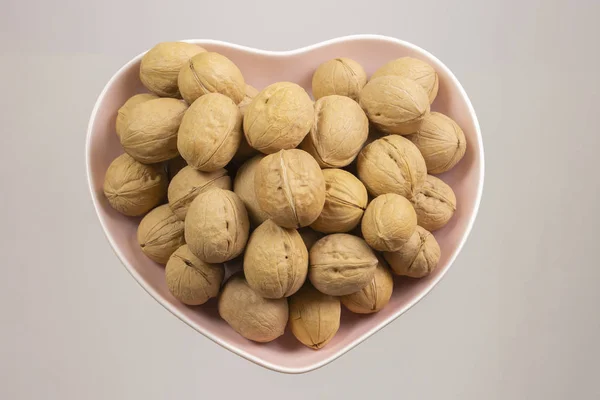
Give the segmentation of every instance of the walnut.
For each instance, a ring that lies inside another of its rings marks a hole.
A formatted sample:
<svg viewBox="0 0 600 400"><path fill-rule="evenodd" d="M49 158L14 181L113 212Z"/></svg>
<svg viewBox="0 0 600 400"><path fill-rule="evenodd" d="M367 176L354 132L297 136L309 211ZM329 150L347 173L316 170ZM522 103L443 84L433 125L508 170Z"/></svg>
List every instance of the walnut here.
<svg viewBox="0 0 600 400"><path fill-rule="evenodd" d="M259 206L255 190L254 177L260 162L264 157L264 155L257 155L243 164L237 172L234 182L233 189L243 202L247 210L250 220L254 226L258 226L268 219L270 218Z"/></svg>
<svg viewBox="0 0 600 400"><path fill-rule="evenodd" d="M414 81L420 85L424 89L428 96L431 105L438 94L439 82L438 76L434 68L424 61L410 57L403 57L391 61L382 66L372 75L371 79L375 79L379 77L392 75L405 77Z"/></svg>
<svg viewBox="0 0 600 400"><path fill-rule="evenodd" d="M387 264L384 259L378 256L379 262L375 271L374 276L370 283L361 290L355 293L343 296L340 299L343 305L354 313L365 314L374 313L379 311L387 305L392 295L394 282L392 275Z"/></svg>
<svg viewBox="0 0 600 400"><path fill-rule="evenodd" d="M185 243L184 238L184 223L175 216L168 205L166 204L158 207L149 212L141 221L138 227L137 234L137 240L144 254L152 260L160 264L166 264L172 253Z"/></svg>
<svg viewBox="0 0 600 400"><path fill-rule="evenodd" d="M129 98L119 109L117 115L115 127L116 128L116 132L119 138L126 129L129 124L129 115L132 109L139 104L143 103L150 100L157 99L158 96L148 93L143 93L141 94L137 94Z"/></svg>
<svg viewBox="0 0 600 400"><path fill-rule="evenodd" d="M346 96L357 101L360 92L367 82L367 76L362 66L352 59L346 58L336 58L323 63L318 67L313 75L312 82L312 90L314 98L317 100L325 96L332 95L339 95Z"/></svg>
<svg viewBox="0 0 600 400"><path fill-rule="evenodd" d="M413 197L412 202L416 213L418 224L429 231L435 231L445 226L452 217L456 209L456 197L451 187L440 179L429 174L422 189Z"/></svg>
<svg viewBox="0 0 600 400"><path fill-rule="evenodd" d="M361 225L362 234L365 240L373 249L381 251L397 251L408 241L416 229L417 223L417 215L411 203L405 197L392 193L381 195L370 202L364 214Z"/></svg>
<svg viewBox="0 0 600 400"><path fill-rule="evenodd" d="M394 273L415 278L420 278L429 275L437 266L441 255L441 251L438 243L433 235L422 227L417 226L416 230L407 243L402 246L397 252L385 252L384 256Z"/></svg>

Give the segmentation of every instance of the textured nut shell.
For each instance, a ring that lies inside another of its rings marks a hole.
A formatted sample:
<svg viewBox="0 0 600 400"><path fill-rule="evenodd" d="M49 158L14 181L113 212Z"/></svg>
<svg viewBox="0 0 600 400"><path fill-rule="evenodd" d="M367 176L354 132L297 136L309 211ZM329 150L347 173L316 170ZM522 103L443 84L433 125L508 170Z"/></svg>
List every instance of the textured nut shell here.
<svg viewBox="0 0 600 400"><path fill-rule="evenodd" d="M166 161L178 155L177 144L177 135L179 127L187 107L185 103L179 100L170 98L159 98L143 102L132 109L129 115L128 124L120 136L120 141L125 151L138 161L148 164Z"/></svg>
<svg viewBox="0 0 600 400"><path fill-rule="evenodd" d="M361 225L362 235L365 240L373 249L381 251L397 251L408 241L416 229L417 223L417 215L411 203L405 197L391 193L390 194L380 195L370 202L364 214Z"/></svg>
<svg viewBox="0 0 600 400"><path fill-rule="evenodd" d="M335 335L339 329L341 314L341 309L340 300L335 297L321 293L311 285L307 283L295 294L289 298L289 327L294 336L302 343L307 346L316 350L324 347Z"/></svg>
<svg viewBox="0 0 600 400"><path fill-rule="evenodd" d="M282 150L275 154L268 155L261 160L255 174L254 182L256 194L260 208L265 212L280 226L290 228L297 228L309 225L315 221L323 209L325 198L325 183L323 174L316 161L306 152L296 149Z"/></svg>
<svg viewBox="0 0 600 400"><path fill-rule="evenodd" d="M192 202L200 193L215 187L227 190L231 190L231 179L227 174L226 169L220 169L210 172L205 172L199 171L189 166L182 169L171 181L168 188L168 199L170 208L178 218L183 221Z"/></svg>
<svg viewBox="0 0 600 400"><path fill-rule="evenodd" d="M259 342L269 342L283 335L288 319L288 304L287 299L265 299L250 287L242 275L238 274L230 278L226 283L219 298L218 307L220 316L238 333L247 339Z"/></svg>
<svg viewBox="0 0 600 400"><path fill-rule="evenodd" d="M394 282L392 275L386 262L378 256L379 262L375 271L374 276L370 283L361 290L355 293L339 298L344 306L354 313L365 314L374 313L379 311L387 305L392 295Z"/></svg>
<svg viewBox="0 0 600 400"><path fill-rule="evenodd" d="M378 261L376 256L364 240L358 237L347 234L332 234L320 239L311 249L309 253L309 279L316 288L323 293L335 296L340 296L354 293L362 289L372 280Z"/></svg>
<svg viewBox="0 0 600 400"><path fill-rule="evenodd" d="M111 163L106 173L103 188L104 193L110 204L114 209L127 216L140 216L146 213L160 203L165 198L167 187L167 179L163 169L155 165L146 165L138 162L127 154L122 154Z"/></svg>
<svg viewBox="0 0 600 400"><path fill-rule="evenodd" d="M243 135L241 141L240 145L232 161L234 163L238 166L242 164L251 157L259 152L255 149L250 146L247 141L245 135ZM244 99L237 105L243 117L247 108L252 101L255 96L259 93L257 89L247 84L246 86L246 90Z"/></svg>
<svg viewBox="0 0 600 400"><path fill-rule="evenodd" d="M298 230L299 233L306 247L309 251L316 242L323 237L325 235L312 229L308 227L303 227Z"/></svg>
<svg viewBox="0 0 600 400"><path fill-rule="evenodd" d="M192 252L203 261L210 263L221 263L233 259L242 253L246 244L249 233L249 222L246 210L242 202L236 194L230 191L217 188L213 188L199 194L189 207L185 220L185 239Z"/></svg>
<svg viewBox="0 0 600 400"><path fill-rule="evenodd" d="M367 81L367 76L362 66L352 59L346 58L338 58L327 61L318 67L313 75L312 82L312 91L315 99L319 99L325 96L332 95L337 95L346 96L357 101L361 90L365 85Z"/></svg>
<svg viewBox="0 0 600 400"><path fill-rule="evenodd" d="M138 105L147 101L159 98L156 95L148 93L143 93L132 96L128 99L118 111L115 126L118 137L124 132L129 124L129 116L133 108Z"/></svg>
<svg viewBox="0 0 600 400"><path fill-rule="evenodd" d="M430 103L433 103L437 95L439 86L439 81L438 76L434 68L427 63L418 59L407 57L403 57L391 61L387 63L380 68L372 75L371 79L375 79L379 77L392 75L405 77L414 81L420 85L424 89L428 96Z"/></svg>
<svg viewBox="0 0 600 400"><path fill-rule="evenodd" d="M146 88L161 97L180 97L178 85L178 76L181 68L192 56L207 51L196 45L183 42L164 42L158 44L148 51L142 58L140 68L140 79Z"/></svg>
<svg viewBox="0 0 600 400"><path fill-rule="evenodd" d="M452 217L456 209L456 197L451 187L440 179L429 174L422 189L413 197L412 202L416 213L418 224L429 231L434 231L445 226Z"/></svg>
<svg viewBox="0 0 600 400"><path fill-rule="evenodd" d="M369 81L361 91L359 103L369 119L373 123L381 130L387 133L404 135L414 133L419 129L424 118L430 110L429 99L424 89L418 84L410 79L399 76L384 76Z"/></svg>
<svg viewBox="0 0 600 400"><path fill-rule="evenodd" d="M256 196L254 179L256 171L261 161L264 157L263 155L257 155L243 164L238 170L234 181L233 190L237 194L244 204L248 213L250 219L253 225L257 226L261 224L269 218L268 214L263 211L260 207Z"/></svg>
<svg viewBox="0 0 600 400"><path fill-rule="evenodd" d="M179 131L177 145L179 151L188 164L202 171L213 171L225 167L233 157L239 147L242 137L242 119L240 111L230 98L218 93L212 93L203 96L193 103L183 117Z"/></svg>
<svg viewBox="0 0 600 400"><path fill-rule="evenodd" d="M312 228L323 233L336 233L352 231L360 222L368 202L368 196L367 191L361 181L349 172L339 169L327 169L323 171L326 190L324 207L320 215L311 225Z"/></svg>
<svg viewBox="0 0 600 400"><path fill-rule="evenodd" d="M287 297L299 290L306 278L308 267L308 253L305 245L299 233L295 229L281 228L271 220L267 220L254 230L248 241L244 256L243 268L248 284L264 298L278 298Z"/></svg>
<svg viewBox="0 0 600 400"><path fill-rule="evenodd" d="M429 275L437 266L441 255L441 251L436 239L430 232L417 225L415 232L404 246L398 252L385 252L384 256L394 273L415 278L419 278Z"/></svg>
<svg viewBox="0 0 600 400"><path fill-rule="evenodd" d="M425 162L417 147L406 138L396 135L389 135L375 141L361 150L358 157L357 169L360 180L364 183L371 195L376 196L389 193L396 193L409 199L420 190L425 181L427 173Z"/></svg>
<svg viewBox="0 0 600 400"><path fill-rule="evenodd" d="M179 247L185 243L184 236L184 222L178 219L167 204L158 207L149 212L141 221L137 230L137 241L145 255L154 261L160 264L166 264L170 257Z"/></svg>
<svg viewBox="0 0 600 400"><path fill-rule="evenodd" d="M417 146L424 158L429 173L433 174L437 174L445 172L453 168L463 157L466 151L466 141L465 136L461 128L450 118L440 113L432 112L426 116L418 132L406 137L410 140Z"/></svg>
<svg viewBox="0 0 600 400"><path fill-rule="evenodd" d="M322 168L342 167L350 164L357 156L368 136L368 120L365 114L357 103L348 97L333 95L320 98L315 104L314 121L310 131L301 144L301 148L311 154L317 161Z"/></svg>
<svg viewBox="0 0 600 400"><path fill-rule="evenodd" d="M171 181L177 173L187 166L187 162L180 155L176 157L167 161L165 166L166 172L168 176L169 181Z"/></svg>
<svg viewBox="0 0 600 400"><path fill-rule="evenodd" d="M282 149L291 149L297 147L308 133L313 121L314 109L312 101L304 89L295 83L287 82L280 82L271 85L260 92L252 101L245 112L243 125L246 138L250 146L266 154L274 153Z"/></svg>
<svg viewBox="0 0 600 400"><path fill-rule="evenodd" d="M211 298L216 297L219 293L220 287L224 277L224 268L223 264L211 264L203 262L192 253L187 245L181 245L171 256L166 264L165 273L166 283L169 290L174 297L185 304L194 306L203 304Z"/></svg>
<svg viewBox="0 0 600 400"><path fill-rule="evenodd" d="M246 85L242 74L238 67L230 60L226 57L220 54L212 52L204 52L196 55L188 60L179 72L178 79L179 88L183 97L188 104L192 104L195 100L204 95L211 93L220 93L228 97L237 105L245 96Z"/></svg>

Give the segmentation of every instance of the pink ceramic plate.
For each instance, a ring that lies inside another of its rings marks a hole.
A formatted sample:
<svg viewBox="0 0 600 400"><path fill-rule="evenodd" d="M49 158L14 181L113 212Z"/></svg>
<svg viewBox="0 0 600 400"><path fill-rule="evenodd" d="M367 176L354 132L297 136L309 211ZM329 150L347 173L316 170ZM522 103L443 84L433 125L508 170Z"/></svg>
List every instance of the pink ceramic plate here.
<svg viewBox="0 0 600 400"><path fill-rule="evenodd" d="M233 60L241 69L248 83L260 89L275 81L290 81L298 83L310 92L312 74L319 64L334 57L350 57L363 65L369 75L389 60L403 56L410 56L422 59L433 65L439 75L439 93L431 109L451 116L463 129L468 143L465 157L454 169L441 177L455 190L458 204L457 210L449 225L434 233L441 247L442 255L438 269L430 276L421 280L397 279L393 296L388 306L377 314L364 316L343 312L341 328L332 341L323 349L315 351L302 345L289 333L272 343L258 344L247 340L235 333L218 315L215 300L196 308L184 306L171 296L165 285L163 267L151 261L143 255L136 241L137 219L127 218L113 210L104 198L102 188L105 172L111 161L122 152L114 127L118 108L133 94L145 91L138 77L141 54L122 67L110 80L98 98L92 113L87 134L86 155L88 180L94 205L103 228L113 249L128 270L143 288L168 310L190 326L220 345L251 361L273 370L288 373L303 373L320 367L339 357L394 320L425 296L440 280L448 270L464 244L476 217L482 193L484 170L484 157L481 135L475 113L466 93L452 72L434 56L414 45L393 38L371 35L359 35L340 38L292 51L276 52L255 49L213 40L190 40L208 49L221 53Z"/></svg>

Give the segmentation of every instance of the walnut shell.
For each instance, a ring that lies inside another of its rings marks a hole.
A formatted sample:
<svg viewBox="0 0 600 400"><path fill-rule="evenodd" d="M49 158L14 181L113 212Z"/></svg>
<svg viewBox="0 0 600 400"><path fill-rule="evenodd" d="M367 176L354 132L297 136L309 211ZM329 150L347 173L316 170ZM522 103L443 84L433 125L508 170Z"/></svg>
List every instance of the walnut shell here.
<svg viewBox="0 0 600 400"><path fill-rule="evenodd" d="M193 103L183 117L177 140L177 148L188 164L201 171L213 171L225 167L233 157L239 147L242 137L242 121L241 112L230 98L218 93L211 93L203 96Z"/></svg>
<svg viewBox="0 0 600 400"><path fill-rule="evenodd" d="M325 200L325 182L322 172L314 158L304 151L295 149L282 150L275 154L268 155L261 160L255 173L254 184L259 206L274 222L283 227L296 228L307 226L314 222L322 211Z"/></svg>
<svg viewBox="0 0 600 400"><path fill-rule="evenodd" d="M160 264L166 264L170 257L179 247L185 243L184 236L184 224L171 210L167 203L158 207L149 212L141 221L137 230L137 240L144 254L152 260Z"/></svg>
<svg viewBox="0 0 600 400"><path fill-rule="evenodd" d="M385 252L384 256L386 260L395 274L407 276L415 278L420 278L429 275L437 266L441 255L441 251L438 242L432 234L418 225L415 232L406 244L396 252Z"/></svg>
<svg viewBox="0 0 600 400"><path fill-rule="evenodd" d="M167 187L167 179L163 169L155 165L148 165L140 163L127 154L122 154L111 163L106 173L103 188L104 193L111 207L123 214L129 216L140 216L145 214L159 204L165 198Z"/></svg>
<svg viewBox="0 0 600 400"><path fill-rule="evenodd" d="M244 274L250 286L264 298L277 298L288 297L297 291L303 284L306 278L308 267L308 253L305 245L299 233L295 229L281 228L271 220L267 220L254 230L250 237L245 251L243 264Z"/></svg>
<svg viewBox="0 0 600 400"><path fill-rule="evenodd" d="M352 231L360 222L368 202L368 195L365 187L360 180L350 173L340 169L327 169L323 171L326 191L324 207L318 218L311 225L312 228L323 233L338 233Z"/></svg>
<svg viewBox="0 0 600 400"><path fill-rule="evenodd" d="M352 235L339 233L326 236L319 240L311 249L309 253L309 280L320 292L334 296L341 296L357 292L366 286L372 279L378 262L377 258L371 249L363 239Z"/></svg>
<svg viewBox="0 0 600 400"><path fill-rule="evenodd" d="M250 340L258 342L270 342L284 334L289 315L287 298L275 299L265 299L250 287L245 279L240 273L231 277L224 286L218 302L218 310L220 315L237 333Z"/></svg>
<svg viewBox="0 0 600 400"><path fill-rule="evenodd" d="M453 168L463 157L466 151L466 138L461 128L450 118L440 113L432 112L426 116L419 130L414 134L407 136L417 147L423 155L429 174L439 174L447 171Z"/></svg>
<svg viewBox="0 0 600 400"><path fill-rule="evenodd" d="M168 188L168 197L169 205L174 214L181 220L185 220L189 207L194 199L201 193L215 187L227 190L231 190L231 179L227 174L225 168L210 172L205 172L199 171L189 166L182 169L171 181Z"/></svg>
<svg viewBox="0 0 600 400"><path fill-rule="evenodd" d="M309 131L313 121L314 111L313 103L304 89L295 83L287 82L280 82L268 86L257 95L246 109L243 122L245 135L250 146L266 154L274 153L282 149L291 149L297 147Z"/></svg>
<svg viewBox="0 0 600 400"><path fill-rule="evenodd" d="M346 96L358 102L359 93L367 82L367 76L362 66L354 60L347 58L337 58L328 61L322 64L318 67L313 75L312 82L312 90L314 98L317 100L325 96L332 95L337 95Z"/></svg>
<svg viewBox="0 0 600 400"><path fill-rule="evenodd" d="M239 146L237 151L232 160L232 162L239 166L259 152L248 144L245 135L242 135L242 139ZM247 84L244 98L238 105L243 118L249 105L257 94L259 93L257 89Z"/></svg>
<svg viewBox="0 0 600 400"><path fill-rule="evenodd" d="M361 150L358 157L357 168L359 177L371 195L376 196L389 193L395 193L410 199L424 184L427 173L425 162L417 147L404 137L396 135L389 135L375 141Z"/></svg>
<svg viewBox="0 0 600 400"><path fill-rule="evenodd" d="M257 168L258 169L260 162L264 157L264 155L257 155L243 164L237 172L234 182L233 189L243 202L247 210L250 220L254 226L258 226L269 218L268 214L263 211L260 207L256 196L254 179Z"/></svg>
<svg viewBox="0 0 600 400"><path fill-rule="evenodd" d="M373 249L381 251L397 251L408 241L416 229L417 223L417 215L411 203L405 197L392 193L381 195L370 202L364 214L361 225L362 234L364 239Z"/></svg>
<svg viewBox="0 0 600 400"><path fill-rule="evenodd" d="M211 298L217 297L225 272L223 264L212 264L206 263L199 259L190 251L188 246L184 244L173 253L166 264L165 273L166 283L169 290L174 297L184 304L194 306L204 304Z"/></svg>
<svg viewBox="0 0 600 400"><path fill-rule="evenodd" d="M129 116L133 108L138 105L147 101L159 98L156 95L148 93L143 93L141 94L137 94L129 98L119 109L117 115L115 126L117 135L119 138L129 124Z"/></svg>
<svg viewBox="0 0 600 400"><path fill-rule="evenodd" d="M125 151L138 161L147 164L158 163L178 156L177 143L177 135L179 127L187 107L185 103L180 100L169 98L158 98L143 102L132 109L129 115L129 123L120 136L120 141Z"/></svg>
<svg viewBox="0 0 600 400"><path fill-rule="evenodd" d="M298 234L299 233L308 251L309 251L316 242L325 235L312 229L308 227L304 227L299 229L298 230Z"/></svg>
<svg viewBox="0 0 600 400"><path fill-rule="evenodd" d="M355 293L343 296L340 299L346 308L355 313L364 314L368 314L377 312L384 308L388 303L392 295L394 283L392 275L387 264L384 259L378 257L379 262L376 268L373 278L370 283L361 290Z"/></svg>
<svg viewBox="0 0 600 400"><path fill-rule="evenodd" d="M213 188L199 194L190 205L185 220L185 239L191 251L200 259L209 263L221 263L233 259L242 253L246 244L249 233L249 222L246 210L242 202L236 194L230 191L217 188Z"/></svg>
<svg viewBox="0 0 600 400"><path fill-rule="evenodd" d="M167 161L165 167L166 171L169 181L170 181L174 178L177 173L187 166L187 162L179 155L178 156Z"/></svg>
<svg viewBox="0 0 600 400"><path fill-rule="evenodd" d="M456 197L451 187L440 179L429 174L422 189L411 200L416 213L418 224L429 231L435 231L445 226L452 217L456 209Z"/></svg>
<svg viewBox="0 0 600 400"><path fill-rule="evenodd" d="M341 309L340 300L335 297L321 293L307 282L299 291L289 298L289 326L292 333L300 342L309 347L316 350L323 348L335 335L340 328Z"/></svg>
<svg viewBox="0 0 600 400"><path fill-rule="evenodd" d="M375 79L379 77L392 75L405 77L414 81L420 85L424 89L428 96L430 104L434 101L438 93L439 83L438 75L433 67L424 61L410 57L404 57L390 61L382 66L372 75L371 79Z"/></svg>
<svg viewBox="0 0 600 400"><path fill-rule="evenodd" d="M357 156L368 136L368 120L365 114L357 103L348 97L333 95L323 97L316 101L314 121L309 133L304 139L300 146L314 157L322 168L342 167L350 164Z"/></svg>
<svg viewBox="0 0 600 400"><path fill-rule="evenodd" d="M206 50L194 44L182 42L164 42L158 44L151 49L143 56L140 66L140 79L146 88L157 95L163 97L172 97L179 98L180 94L178 86L178 76L181 68L191 57Z"/></svg>
<svg viewBox="0 0 600 400"><path fill-rule="evenodd" d="M385 133L405 135L415 133L420 127L423 120L430 110L429 99L424 89L417 83L407 78L399 76L383 76L369 81L360 93L360 104L370 121Z"/></svg>
<svg viewBox="0 0 600 400"><path fill-rule="evenodd" d="M204 52L196 55L188 60L179 72L178 79L179 88L183 97L188 104L192 104L195 100L204 95L211 93L220 93L230 98L236 105L244 98L246 86L242 73L236 65L226 57L220 54L213 52Z"/></svg>

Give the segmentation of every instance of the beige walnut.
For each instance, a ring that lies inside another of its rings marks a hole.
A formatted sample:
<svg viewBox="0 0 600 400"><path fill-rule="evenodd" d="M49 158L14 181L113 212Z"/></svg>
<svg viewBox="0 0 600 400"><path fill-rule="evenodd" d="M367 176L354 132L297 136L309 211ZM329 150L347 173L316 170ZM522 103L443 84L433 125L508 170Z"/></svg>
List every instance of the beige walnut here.
<svg viewBox="0 0 600 400"><path fill-rule="evenodd" d="M404 246L395 252L385 252L384 256L386 260L395 274L418 278L426 276L436 269L441 255L441 251L438 242L432 234L418 225L415 232Z"/></svg>
<svg viewBox="0 0 600 400"><path fill-rule="evenodd" d="M367 82L367 76L362 66L357 62L348 58L340 57L325 62L318 67L313 75L312 82L312 90L314 98L318 100L323 97L331 95L337 95L346 96L358 102L359 93Z"/></svg>
<svg viewBox="0 0 600 400"><path fill-rule="evenodd" d="M297 149L282 150L277 153L266 156L260 162L254 177L255 190L259 206L274 222L283 227L292 228L297 228L310 225L317 219L323 208L325 200L325 182L322 172L314 158L304 151Z"/></svg>
<svg viewBox="0 0 600 400"><path fill-rule="evenodd" d="M405 197L393 193L389 193L384 195L380 195L370 202L364 214L361 225L362 236L365 240L373 249L381 251L397 251L408 241L416 229L417 223L417 215L412 205Z"/></svg>
<svg viewBox="0 0 600 400"><path fill-rule="evenodd" d="M375 271L374 276L370 283L361 290L355 293L343 296L340 299L346 308L355 313L364 314L368 314L377 312L384 308L388 303L393 293L393 278L388 266L384 259L378 256L379 262Z"/></svg>
<svg viewBox="0 0 600 400"><path fill-rule="evenodd" d="M456 209L456 197L452 188L440 179L429 174L422 189L413 197L412 202L416 213L418 224L429 231L434 231L439 229L446 225L452 217Z"/></svg>
<svg viewBox="0 0 600 400"><path fill-rule="evenodd" d="M414 81L420 85L424 89L428 96L430 103L433 103L437 95L439 86L439 78L434 68L424 61L410 57L403 57L391 61L385 64L381 67L372 75L371 79L375 79L379 77L392 75L405 77Z"/></svg>
<svg viewBox="0 0 600 400"><path fill-rule="evenodd" d="M157 207L144 216L139 225L137 231L137 240L144 254L152 260L160 264L166 264L170 257L179 247L185 243L184 236L184 224L171 210L167 203Z"/></svg>
<svg viewBox="0 0 600 400"><path fill-rule="evenodd" d="M226 282L219 298L218 309L220 315L237 333L250 340L258 342L270 342L283 335L289 317L288 303L286 298L276 299L265 299L252 289L241 274L236 274Z"/></svg>
<svg viewBox="0 0 600 400"><path fill-rule="evenodd" d="M184 244L173 253L166 264L165 273L166 284L169 290L174 297L185 304L193 306L204 304L211 298L216 297L219 293L220 287L224 277L224 268L223 264L212 264L206 263L199 259L190 251L188 246Z"/></svg>
<svg viewBox="0 0 600 400"><path fill-rule="evenodd" d="M305 281L308 268L308 253L305 245L299 233L295 229L281 228L271 220L267 220L254 230L248 241L244 256L243 267L245 276L250 286L264 298L277 298L288 297L297 291Z"/></svg>
<svg viewBox="0 0 600 400"><path fill-rule="evenodd" d="M143 215L159 204L165 198L167 187L167 179L164 170L156 165L148 165L140 163L127 154L122 154L111 163L106 173L103 188L104 194L112 208L125 215L130 216L139 216Z"/></svg>
<svg viewBox="0 0 600 400"><path fill-rule="evenodd" d="M237 105L245 97L246 85L242 74L238 67L228 58L220 54L213 52L204 52L196 55L188 60L182 67L179 72L178 79L178 85L182 95L186 102L191 105L194 101L200 97L210 93L219 93L228 97Z"/></svg>
<svg viewBox="0 0 600 400"><path fill-rule="evenodd" d="M137 94L129 98L118 110L117 115L115 126L118 137L124 132L129 124L129 115L132 109L136 106L147 101L159 98L155 94L147 93L143 93L141 94Z"/></svg>
<svg viewBox="0 0 600 400"><path fill-rule="evenodd" d="M239 166L259 152L248 144L245 135L242 135L242 139L239 146L237 151L232 160L232 163ZM238 106L243 117L249 105L259 92L252 86L247 84L246 87L245 96Z"/></svg>
<svg viewBox="0 0 600 400"><path fill-rule="evenodd" d="M307 282L300 290L289 298L289 326L292 333L300 342L309 347L316 350L320 349L327 345L339 330L341 314L340 300L336 297L324 294L315 289L315 288Z"/></svg>
<svg viewBox="0 0 600 400"><path fill-rule="evenodd" d="M195 169L189 166L185 166L171 181L168 188L168 199L170 208L178 218L183 221L192 202L200 193L215 187L227 190L231 190L231 179L228 175L226 169L219 169L215 171L207 172L203 172Z"/></svg>
<svg viewBox="0 0 600 400"><path fill-rule="evenodd" d="M189 208L185 220L185 239L191 251L200 259L209 263L220 263L228 261L240 255L243 251L249 235L249 222L246 210L242 202L236 194L230 191L217 188L213 188L197 195Z"/></svg>
<svg viewBox="0 0 600 400"><path fill-rule="evenodd" d="M151 49L143 56L140 66L140 79L146 88L160 97L180 97L178 85L178 76L181 68L193 56L206 50L196 45L183 42L164 42L158 44Z"/></svg>
<svg viewBox="0 0 600 400"><path fill-rule="evenodd" d="M268 214L260 208L256 195L254 179L256 171L264 155L258 155L245 162L238 170L234 182L233 189L243 202L247 210L250 220L254 226L258 226L269 218Z"/></svg>

